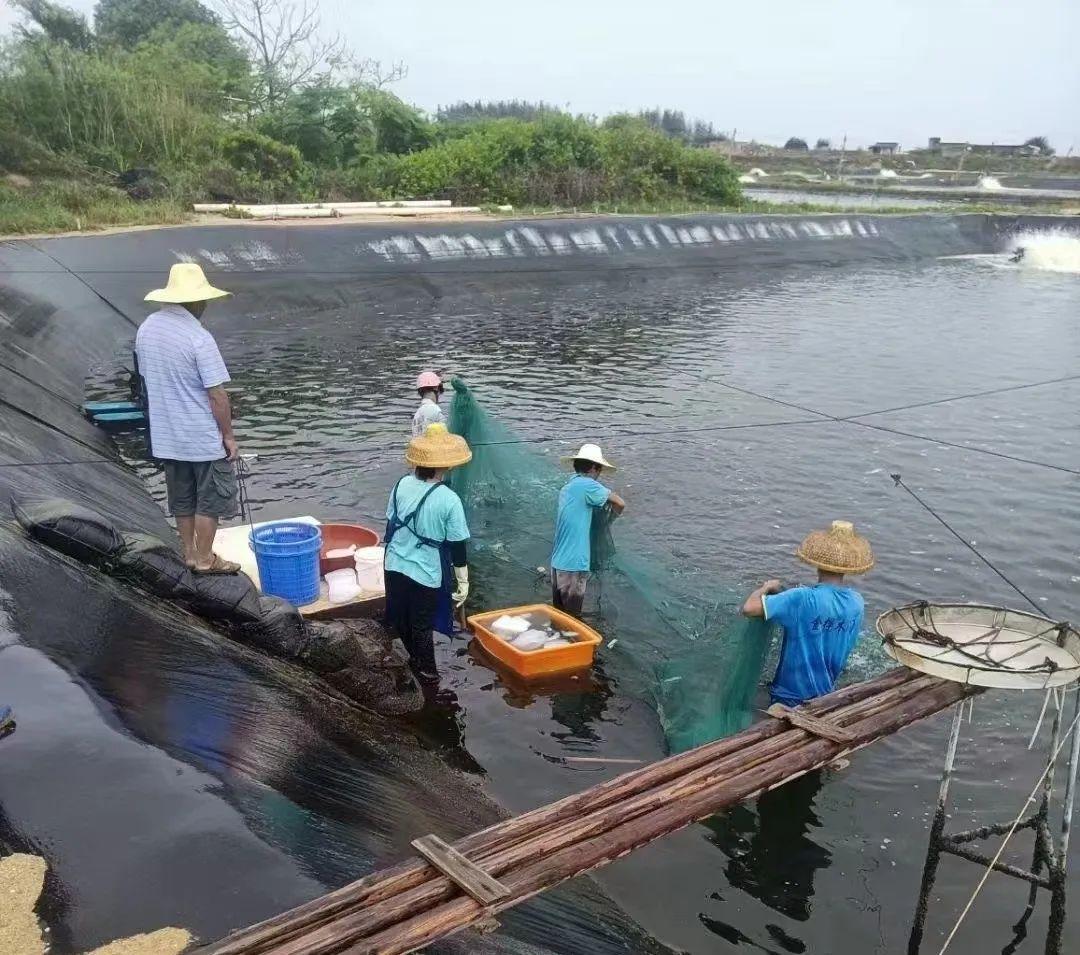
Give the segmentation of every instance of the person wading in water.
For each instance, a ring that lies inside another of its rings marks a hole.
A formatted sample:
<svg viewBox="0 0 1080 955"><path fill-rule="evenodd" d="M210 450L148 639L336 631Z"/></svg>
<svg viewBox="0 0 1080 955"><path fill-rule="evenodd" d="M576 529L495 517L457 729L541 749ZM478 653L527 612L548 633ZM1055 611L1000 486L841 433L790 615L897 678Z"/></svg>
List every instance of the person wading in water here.
<svg viewBox="0 0 1080 955"><path fill-rule="evenodd" d="M148 316L137 331L135 351L146 394L152 455L164 465L169 511L175 518L186 564L198 574L231 574L239 572L239 564L224 560L212 551L219 520L237 515L237 482L233 464L240 454L232 426L231 403L223 385L231 379L215 341L200 321L208 302L231 294L210 285L198 264L183 263L172 265L167 286L147 293L145 301L165 304L162 308Z"/></svg>
<svg viewBox="0 0 1080 955"><path fill-rule="evenodd" d="M412 419L412 436L417 437L422 436L429 425L435 423L446 424L446 417L438 402L443 392L443 386L440 378L434 371L425 371L418 376L416 386L421 402Z"/></svg>
<svg viewBox="0 0 1080 955"><path fill-rule="evenodd" d="M430 424L423 435L410 440L405 459L415 470L395 483L386 511L385 553L386 623L402 641L409 654L411 667L421 681L432 684L439 679L434 651L434 630L448 635L453 632L453 610L462 607L470 591L466 547L470 534L460 497L443 482L448 469L468 463L473 456L464 438L450 434L442 423Z"/></svg>
<svg viewBox="0 0 1080 955"><path fill-rule="evenodd" d="M784 589L778 580L768 580L750 594L743 605L744 615L778 623L783 628L783 642L775 677L770 686L771 702L794 706L832 691L861 632L864 613L864 600L860 593L845 583L845 576L868 572L876 563L869 542L856 533L850 521L834 521L828 531L813 531L804 540L796 553L800 560L818 569L818 584Z"/></svg>
<svg viewBox="0 0 1080 955"><path fill-rule="evenodd" d="M572 464L576 475L560 490L553 550L551 558L552 596L554 607L575 616L581 616L591 568L591 533L594 514L607 506L616 515L622 514L626 505L622 498L601 483L598 478L604 473L617 470L604 458L601 448L594 444L584 444L576 455L566 460Z"/></svg>

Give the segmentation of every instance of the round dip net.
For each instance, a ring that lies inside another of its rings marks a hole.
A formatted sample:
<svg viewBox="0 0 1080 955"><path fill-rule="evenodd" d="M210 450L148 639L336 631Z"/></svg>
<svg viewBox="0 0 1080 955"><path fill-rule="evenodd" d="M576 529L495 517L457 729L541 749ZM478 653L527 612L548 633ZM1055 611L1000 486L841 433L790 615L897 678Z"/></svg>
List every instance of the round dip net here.
<svg viewBox="0 0 1080 955"><path fill-rule="evenodd" d="M676 752L740 731L750 723L770 641L770 628L762 622L744 619L738 612L740 594L711 585L708 593L701 592L701 581L692 570L671 565L647 553L608 511L594 514L591 539L592 573L584 616L605 637L602 670L621 690L649 702L658 714L670 751ZM503 607L527 601L550 601L549 564L559 491L569 474L534 442L523 440L483 408L464 381L454 378L449 430L466 438L474 454L470 464L451 470L448 482L464 501L470 527L479 598L484 606ZM614 546L617 533L623 546Z"/></svg>

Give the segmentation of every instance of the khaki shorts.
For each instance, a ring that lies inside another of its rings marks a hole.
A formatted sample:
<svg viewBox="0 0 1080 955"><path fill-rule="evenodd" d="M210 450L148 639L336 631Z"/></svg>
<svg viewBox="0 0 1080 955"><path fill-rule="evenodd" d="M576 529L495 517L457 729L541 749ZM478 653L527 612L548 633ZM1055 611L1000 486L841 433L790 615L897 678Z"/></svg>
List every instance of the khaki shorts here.
<svg viewBox="0 0 1080 955"><path fill-rule="evenodd" d="M223 457L216 461L198 462L163 460L167 491L169 513L175 517L202 516L220 518L232 518L238 513L237 501L238 497L237 480L233 464Z"/></svg>

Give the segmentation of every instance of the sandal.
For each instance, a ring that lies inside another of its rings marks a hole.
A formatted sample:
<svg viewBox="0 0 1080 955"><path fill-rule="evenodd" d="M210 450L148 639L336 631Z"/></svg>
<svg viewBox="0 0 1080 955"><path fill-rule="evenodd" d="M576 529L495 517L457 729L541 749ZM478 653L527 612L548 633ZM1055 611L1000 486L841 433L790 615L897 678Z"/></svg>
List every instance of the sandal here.
<svg viewBox="0 0 1080 955"><path fill-rule="evenodd" d="M207 568L201 568L197 566L193 567L193 573L201 575L233 575L239 573L241 564L226 560L213 553L213 561Z"/></svg>

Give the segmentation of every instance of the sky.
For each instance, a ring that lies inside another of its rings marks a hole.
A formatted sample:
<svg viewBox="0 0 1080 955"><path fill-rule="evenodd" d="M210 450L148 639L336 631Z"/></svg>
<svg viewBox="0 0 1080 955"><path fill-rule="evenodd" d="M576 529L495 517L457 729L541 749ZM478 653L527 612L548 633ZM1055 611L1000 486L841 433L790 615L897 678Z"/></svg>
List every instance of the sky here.
<svg viewBox="0 0 1080 955"><path fill-rule="evenodd" d="M1080 0L771 0L767 3L726 3L715 0L542 0L457 0L321 0L325 28L342 32L358 55L408 65L408 76L393 88L400 96L428 110L460 100L526 99L546 101L575 111L599 115L651 106L678 108L738 137L780 144L790 136L866 145L878 140L899 141L904 148L924 146L928 137L979 142L1017 142L1045 134L1061 153L1080 146ZM0 31L9 31L13 18L5 0L0 0ZM94 0L70 0L71 7L90 12Z"/></svg>

